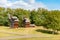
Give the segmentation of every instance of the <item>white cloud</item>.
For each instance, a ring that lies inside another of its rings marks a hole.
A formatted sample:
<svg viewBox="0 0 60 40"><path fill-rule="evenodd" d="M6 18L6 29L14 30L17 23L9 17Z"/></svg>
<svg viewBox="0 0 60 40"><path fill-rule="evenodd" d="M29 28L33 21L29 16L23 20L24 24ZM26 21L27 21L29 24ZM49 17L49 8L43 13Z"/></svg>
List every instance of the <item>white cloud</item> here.
<svg viewBox="0 0 60 40"><path fill-rule="evenodd" d="M35 3L35 0L29 0L30 3Z"/></svg>
<svg viewBox="0 0 60 40"><path fill-rule="evenodd" d="M8 7L9 5L9 7L13 5L6 0L0 0L0 7Z"/></svg>
<svg viewBox="0 0 60 40"><path fill-rule="evenodd" d="M15 8L19 8L28 9L32 10L30 9L36 9L40 7L45 8L47 8L46 5L41 2L39 3L35 2L35 0L28 0L24 1L26 0L21 0L13 2L9 2L8 0L0 0L0 6L2 7L6 7Z"/></svg>

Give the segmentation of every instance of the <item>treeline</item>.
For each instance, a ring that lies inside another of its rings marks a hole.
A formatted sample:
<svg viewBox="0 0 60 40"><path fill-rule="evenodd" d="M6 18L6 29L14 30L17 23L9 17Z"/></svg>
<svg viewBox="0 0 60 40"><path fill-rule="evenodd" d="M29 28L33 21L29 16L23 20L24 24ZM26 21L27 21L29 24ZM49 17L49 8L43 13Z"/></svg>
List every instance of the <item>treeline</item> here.
<svg viewBox="0 0 60 40"><path fill-rule="evenodd" d="M9 26L9 22L7 14L9 13L13 15L18 17L19 21L19 26L22 27L23 21L23 17L25 16L29 18L30 18L31 24L34 24L38 26L42 26L48 29L54 29L52 30L56 31L60 30L60 10L49 10L42 8L38 8L37 10L33 10L29 11L31 10L26 10L19 8L15 9L7 8L7 9L0 7L0 25L3 26L1 25L5 26Z"/></svg>

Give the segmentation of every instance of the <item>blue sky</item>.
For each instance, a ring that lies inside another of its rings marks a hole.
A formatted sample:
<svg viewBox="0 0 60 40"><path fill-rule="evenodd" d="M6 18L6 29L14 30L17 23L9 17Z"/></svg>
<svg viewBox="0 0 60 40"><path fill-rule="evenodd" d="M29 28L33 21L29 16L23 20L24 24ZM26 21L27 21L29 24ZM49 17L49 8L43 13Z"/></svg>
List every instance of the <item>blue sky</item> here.
<svg viewBox="0 0 60 40"><path fill-rule="evenodd" d="M59 11L60 7L60 0L36 0L36 2L41 2L45 4L45 6L46 4L48 8L51 9L58 9Z"/></svg>
<svg viewBox="0 0 60 40"><path fill-rule="evenodd" d="M51 10L55 10L53 9L58 10L56 9L60 10L60 0L0 0L0 6L2 7L6 7L15 8L19 8L28 9L33 10L31 9L36 9L40 7L41 8L45 8Z"/></svg>

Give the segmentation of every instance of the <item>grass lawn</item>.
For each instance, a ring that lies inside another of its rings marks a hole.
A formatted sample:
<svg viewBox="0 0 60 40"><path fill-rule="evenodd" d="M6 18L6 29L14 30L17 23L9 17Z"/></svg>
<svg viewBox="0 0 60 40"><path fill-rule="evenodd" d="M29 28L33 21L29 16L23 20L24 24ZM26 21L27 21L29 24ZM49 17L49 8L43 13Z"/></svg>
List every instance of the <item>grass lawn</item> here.
<svg viewBox="0 0 60 40"><path fill-rule="evenodd" d="M40 33L35 31L36 29L40 29L38 28L21 28L15 29L11 29L8 27L0 26L0 31L11 32L18 33L22 35L33 34L40 34Z"/></svg>
<svg viewBox="0 0 60 40"><path fill-rule="evenodd" d="M45 29L41 27L35 27L35 28L18 28L18 29L10 29L9 27L0 26L0 32L4 31L3 32L6 32L6 33L2 33L0 34L2 38L2 36L10 36L13 35L13 36L17 34L7 34L7 32L12 32L12 33L16 33L20 35L35 35L38 34L38 36L40 36L40 37L33 37L33 38L15 38L15 39L11 39L11 40L60 40L60 34L57 35L53 35L53 34L47 34L48 33L38 32L38 31L36 31L37 29ZM18 35L17 36L18 36Z"/></svg>
<svg viewBox="0 0 60 40"><path fill-rule="evenodd" d="M0 31L0 37L5 37L12 36L16 36L18 35L14 34L2 33Z"/></svg>
<svg viewBox="0 0 60 40"><path fill-rule="evenodd" d="M37 37L39 38L27 38L15 39L11 39L14 40L60 40L60 38L50 37L45 38L47 37L39 37L41 38Z"/></svg>

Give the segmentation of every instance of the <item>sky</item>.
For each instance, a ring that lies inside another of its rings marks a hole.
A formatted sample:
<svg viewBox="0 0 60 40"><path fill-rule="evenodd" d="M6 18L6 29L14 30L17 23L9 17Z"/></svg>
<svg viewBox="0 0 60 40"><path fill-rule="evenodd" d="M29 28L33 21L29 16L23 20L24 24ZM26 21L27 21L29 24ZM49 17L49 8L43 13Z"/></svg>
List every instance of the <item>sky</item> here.
<svg viewBox="0 0 60 40"><path fill-rule="evenodd" d="M20 8L32 10L33 9L43 8L51 10L60 10L60 0L0 0L0 7L3 7L8 8L6 7L13 8Z"/></svg>

